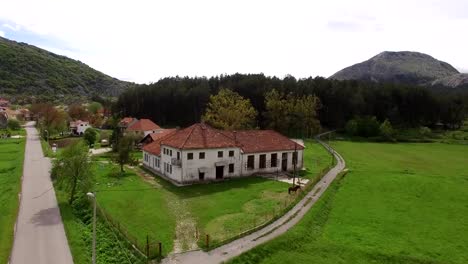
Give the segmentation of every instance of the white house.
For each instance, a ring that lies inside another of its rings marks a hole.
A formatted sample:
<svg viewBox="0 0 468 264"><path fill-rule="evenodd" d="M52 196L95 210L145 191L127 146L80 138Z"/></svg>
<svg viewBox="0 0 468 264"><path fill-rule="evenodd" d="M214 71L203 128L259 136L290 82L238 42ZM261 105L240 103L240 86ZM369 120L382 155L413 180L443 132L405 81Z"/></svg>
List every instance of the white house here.
<svg viewBox="0 0 468 264"><path fill-rule="evenodd" d="M162 176L178 184L188 184L196 182L218 180L229 178L248 176L258 173L274 173L280 171L290 171L303 168L303 146L274 131L270 130L224 131L215 129L205 124L195 124L189 127L167 135L143 147L143 163L145 167Z"/></svg>
<svg viewBox="0 0 468 264"><path fill-rule="evenodd" d="M76 120L78 121L74 121L70 122L70 130L72 134L79 135L83 135L85 131L89 128L91 128L91 125L86 121Z"/></svg>

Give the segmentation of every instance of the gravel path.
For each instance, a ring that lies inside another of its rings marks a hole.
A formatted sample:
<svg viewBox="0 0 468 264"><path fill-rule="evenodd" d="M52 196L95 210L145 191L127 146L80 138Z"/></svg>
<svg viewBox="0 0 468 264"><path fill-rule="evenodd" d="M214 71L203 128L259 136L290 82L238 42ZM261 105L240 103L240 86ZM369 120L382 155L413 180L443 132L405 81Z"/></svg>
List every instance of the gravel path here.
<svg viewBox="0 0 468 264"><path fill-rule="evenodd" d="M26 126L27 136L23 174L20 207L15 229L15 235L10 264L27 264L31 263L40 264L72 264L73 262L57 202L49 171L51 167L50 159L44 158L38 134L33 122L29 122Z"/></svg>
<svg viewBox="0 0 468 264"><path fill-rule="evenodd" d="M326 190L339 173L345 169L345 161L340 155L324 142L317 138L318 142L327 148L335 157L337 161L337 165L328 172L301 201L282 217L269 225L251 234L231 242L218 248L205 252L200 250L171 255L164 259L161 263L170 264L200 263L209 264L215 264L224 262L243 253L284 233L299 222Z"/></svg>

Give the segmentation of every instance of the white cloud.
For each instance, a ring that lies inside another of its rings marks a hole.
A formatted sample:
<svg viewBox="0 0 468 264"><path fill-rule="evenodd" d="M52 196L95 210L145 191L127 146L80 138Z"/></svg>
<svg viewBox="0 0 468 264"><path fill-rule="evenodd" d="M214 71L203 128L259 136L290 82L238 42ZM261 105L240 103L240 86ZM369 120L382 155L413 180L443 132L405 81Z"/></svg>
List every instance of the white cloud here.
<svg viewBox="0 0 468 264"><path fill-rule="evenodd" d="M9 29L13 31L17 31L21 30L21 26L19 25L17 25L13 26L7 23L5 23L1 26L8 29Z"/></svg>
<svg viewBox="0 0 468 264"><path fill-rule="evenodd" d="M302 77L319 75L328 76L344 67L364 60L384 50L411 50L420 51L463 68L468 68L467 38L468 16L463 10L468 10L467 1L459 0L405 0L383 1L359 0L304 1L300 0L262 1L175 0L171 1L103 1L15 0L2 3L0 19L47 38L59 39L68 46L62 49L74 51L66 54L82 61L99 70L118 78L124 78L139 82L150 82L169 75L189 75L208 76L234 72L253 73L261 72L282 77L286 74Z"/></svg>
<svg viewBox="0 0 468 264"><path fill-rule="evenodd" d="M0 35L1 37L5 37L5 33L2 31L0 31Z"/></svg>

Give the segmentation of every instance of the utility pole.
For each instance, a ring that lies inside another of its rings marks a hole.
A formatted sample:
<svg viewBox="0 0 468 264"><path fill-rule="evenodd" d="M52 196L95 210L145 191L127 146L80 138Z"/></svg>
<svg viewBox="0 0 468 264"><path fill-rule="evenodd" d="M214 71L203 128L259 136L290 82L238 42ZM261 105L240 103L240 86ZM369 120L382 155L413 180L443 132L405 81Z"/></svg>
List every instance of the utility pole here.
<svg viewBox="0 0 468 264"><path fill-rule="evenodd" d="M294 149L293 160L293 164L294 168L293 175L293 188L295 185L296 169L297 161L298 157L297 156L297 144L298 143L294 142L295 150Z"/></svg>
<svg viewBox="0 0 468 264"><path fill-rule="evenodd" d="M96 197L95 193L88 192L87 195L89 197L93 199L93 234L92 251L92 264L95 264L96 262Z"/></svg>

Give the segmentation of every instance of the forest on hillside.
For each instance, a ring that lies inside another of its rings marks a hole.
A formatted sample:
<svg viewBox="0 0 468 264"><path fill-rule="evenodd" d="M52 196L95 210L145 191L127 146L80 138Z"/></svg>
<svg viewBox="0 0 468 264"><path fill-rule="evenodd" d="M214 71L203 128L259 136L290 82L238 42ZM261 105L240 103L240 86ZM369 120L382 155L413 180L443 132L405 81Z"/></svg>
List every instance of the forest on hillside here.
<svg viewBox="0 0 468 264"><path fill-rule="evenodd" d="M28 103L36 101L48 101L71 102L80 98L86 98L96 94L103 96L117 96L120 92L133 85L132 83L125 82L111 77L93 69L82 62L52 53L34 46L10 40L0 37L0 93L11 97L15 97L16 101Z"/></svg>
<svg viewBox="0 0 468 264"><path fill-rule="evenodd" d="M374 117L379 121L389 120L393 126L407 128L423 126L432 127L442 124L446 129L459 128L468 114L468 92L464 90L433 90L423 87L392 84L382 84L358 81L343 81L331 80L319 77L315 78L297 79L291 76L283 78L269 77L262 74L234 74L208 78L204 77L171 77L162 79L158 82L129 89L120 95L113 111L121 116L133 116L141 118L150 118L164 127L179 126L183 127L200 121L211 95L217 94L220 89L225 88L235 91L243 97L249 99L259 114L256 119L256 127L261 128L268 127L265 103L265 95L273 89L285 94L291 94L296 96L313 95L319 98L318 118L322 127L333 129L343 129L348 121L357 117Z"/></svg>

